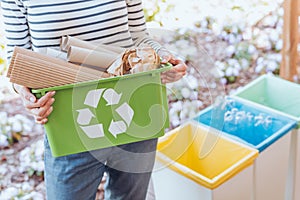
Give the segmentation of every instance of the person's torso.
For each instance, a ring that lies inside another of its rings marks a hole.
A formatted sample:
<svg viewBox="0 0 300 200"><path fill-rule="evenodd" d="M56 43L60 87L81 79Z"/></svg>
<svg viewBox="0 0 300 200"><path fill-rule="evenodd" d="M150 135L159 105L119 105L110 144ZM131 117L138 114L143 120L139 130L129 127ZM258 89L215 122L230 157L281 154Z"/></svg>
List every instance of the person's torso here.
<svg viewBox="0 0 300 200"><path fill-rule="evenodd" d="M61 36L66 35L77 37L83 40L112 45L128 48L133 46L133 42L129 31L128 22L128 14L126 2L125 0L55 0L42 1L40 0L29 0L23 1L24 5L27 10L27 17L32 46L35 51L43 52L46 47L59 47Z"/></svg>

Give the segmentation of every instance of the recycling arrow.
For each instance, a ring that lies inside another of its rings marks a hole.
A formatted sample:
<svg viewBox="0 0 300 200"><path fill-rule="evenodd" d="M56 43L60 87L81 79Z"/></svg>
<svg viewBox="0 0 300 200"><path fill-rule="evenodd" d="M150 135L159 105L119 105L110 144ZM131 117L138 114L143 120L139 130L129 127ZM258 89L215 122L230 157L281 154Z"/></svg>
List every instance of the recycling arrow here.
<svg viewBox="0 0 300 200"><path fill-rule="evenodd" d="M116 109L116 111L122 118L126 123L129 128L129 126L132 120L134 113L133 109L126 103L123 103L121 106Z"/></svg>
<svg viewBox="0 0 300 200"><path fill-rule="evenodd" d="M108 130L112 133L112 135L116 138L118 134L123 133L125 132L127 128L125 123L122 121L118 121L114 122L113 119L111 122Z"/></svg>
<svg viewBox="0 0 300 200"><path fill-rule="evenodd" d="M99 101L104 90L105 89L95 89L97 90L92 90L87 93L89 94L87 94L85 99L84 104L92 107L97 108Z"/></svg>
<svg viewBox="0 0 300 200"><path fill-rule="evenodd" d="M111 89L107 89L103 95L103 98L106 100L107 104L105 105L114 105L118 104L120 99L122 95L122 93L120 94L116 93L115 90L114 90L110 88Z"/></svg>
<svg viewBox="0 0 300 200"><path fill-rule="evenodd" d="M92 139L102 137L104 136L103 125L101 124L95 124L97 125L84 126L80 126L80 127L86 134L89 138L94 138Z"/></svg>
<svg viewBox="0 0 300 200"><path fill-rule="evenodd" d="M83 125L88 125L93 117L95 117L95 115L89 110L91 109L86 108L84 109L77 110L79 113L77 119L78 124Z"/></svg>

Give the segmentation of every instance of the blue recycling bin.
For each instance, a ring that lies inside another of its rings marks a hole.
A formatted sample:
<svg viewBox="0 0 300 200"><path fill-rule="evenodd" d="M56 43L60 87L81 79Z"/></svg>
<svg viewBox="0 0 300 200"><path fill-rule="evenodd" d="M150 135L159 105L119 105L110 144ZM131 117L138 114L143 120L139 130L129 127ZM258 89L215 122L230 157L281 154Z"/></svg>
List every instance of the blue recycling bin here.
<svg viewBox="0 0 300 200"><path fill-rule="evenodd" d="M294 129L291 138L290 152L289 169L288 179L286 187L286 199L299 200L300 198L300 154L300 84L292 82L270 74L266 74L259 77L240 89L235 92L232 97L240 99L240 100L249 101L257 105L273 111L278 112L282 114L298 121L298 125L297 129Z"/></svg>
<svg viewBox="0 0 300 200"><path fill-rule="evenodd" d="M287 178L291 130L297 126L297 122L294 120L285 116L262 107L256 106L250 102L243 101L230 97L226 97L216 105L211 106L201 111L195 119L200 123L214 129L221 130L220 132L226 136L232 138L253 148L257 149L260 153L254 164L254 192L253 190L254 199L259 200L266 200L270 199L275 200L280 200L285 199L285 189Z"/></svg>

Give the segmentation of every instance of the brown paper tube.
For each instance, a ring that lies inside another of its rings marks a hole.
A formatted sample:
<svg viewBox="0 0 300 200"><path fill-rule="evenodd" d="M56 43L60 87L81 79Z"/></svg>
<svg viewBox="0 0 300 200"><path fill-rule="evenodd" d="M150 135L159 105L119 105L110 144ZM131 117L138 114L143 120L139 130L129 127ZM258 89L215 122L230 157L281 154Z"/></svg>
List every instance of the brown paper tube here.
<svg viewBox="0 0 300 200"><path fill-rule="evenodd" d="M69 51L67 50L71 47L69 46L75 46L87 49L101 51L99 52L106 53L115 53L120 54L124 53L126 49L123 49L125 48L110 45L98 44L93 42L93 45L92 42L84 41L74 37L68 36L66 36L66 38L62 40L63 44L61 44L61 49L64 51Z"/></svg>
<svg viewBox="0 0 300 200"><path fill-rule="evenodd" d="M74 63L79 64L83 64L89 66L95 66L103 69L107 69L114 61L117 58L118 54L112 54L104 53L83 48L74 46L70 46L67 57L68 61Z"/></svg>
<svg viewBox="0 0 300 200"><path fill-rule="evenodd" d="M57 58L62 60L67 61L67 53L63 52L62 51L51 48L47 48L46 55L50 56L54 58Z"/></svg>

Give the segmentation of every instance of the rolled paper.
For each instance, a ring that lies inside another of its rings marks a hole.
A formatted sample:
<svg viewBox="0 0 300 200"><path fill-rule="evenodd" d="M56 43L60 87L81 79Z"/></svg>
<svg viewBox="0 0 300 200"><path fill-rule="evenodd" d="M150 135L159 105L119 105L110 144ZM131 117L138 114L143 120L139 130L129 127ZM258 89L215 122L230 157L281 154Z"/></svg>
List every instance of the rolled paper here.
<svg viewBox="0 0 300 200"><path fill-rule="evenodd" d="M120 47L109 45L94 43L82 40L75 37L68 36L64 36L64 39L61 39L61 50L66 51L71 47L69 46L74 46L83 48L91 50L95 50L99 51L103 53L111 53L122 54L124 53L126 49Z"/></svg>
<svg viewBox="0 0 300 200"><path fill-rule="evenodd" d="M67 40L66 42L67 38L67 35L65 35L61 37L60 44L60 49L61 51L65 51L66 53L67 50L65 44L66 46Z"/></svg>
<svg viewBox="0 0 300 200"><path fill-rule="evenodd" d="M47 48L46 51L47 49L46 53L47 55L53 57L53 58L57 58L61 59L65 61L67 61L67 53L63 52L62 51L51 48Z"/></svg>
<svg viewBox="0 0 300 200"><path fill-rule="evenodd" d="M83 48L75 46L70 46L67 56L67 60L75 64L80 64L86 66L94 66L99 68L106 69L115 61L118 56L118 54L114 53L109 53L96 51Z"/></svg>

